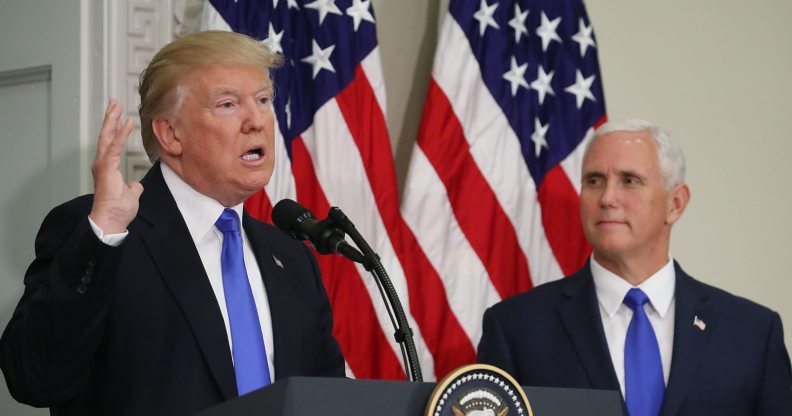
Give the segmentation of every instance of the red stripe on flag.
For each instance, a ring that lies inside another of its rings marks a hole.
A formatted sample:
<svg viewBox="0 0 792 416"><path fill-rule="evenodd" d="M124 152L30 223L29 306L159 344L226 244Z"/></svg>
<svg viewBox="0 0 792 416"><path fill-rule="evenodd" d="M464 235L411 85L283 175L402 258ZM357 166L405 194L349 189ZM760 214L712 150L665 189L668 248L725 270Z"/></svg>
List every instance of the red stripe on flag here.
<svg viewBox="0 0 792 416"><path fill-rule="evenodd" d="M591 251L583 233L579 209L579 196L560 164L556 166L547 172L538 190L538 199L542 209L542 221L546 236L553 253L565 276L571 275L582 267Z"/></svg>
<svg viewBox="0 0 792 416"><path fill-rule="evenodd" d="M517 235L510 221L471 155L461 126L445 94L432 78L430 83L417 141L444 184L453 210L462 231L482 262L500 296L505 298L532 288L527 259L518 242Z"/></svg>
<svg viewBox="0 0 792 416"><path fill-rule="evenodd" d="M442 281L424 253L413 234L400 214L393 160L385 120L370 84L363 70L358 66L353 80L336 98L343 116L360 152L378 209L398 259L402 266L407 282L410 311L421 330L422 335L435 361L435 375L438 380L458 366L475 362L475 349L450 308Z"/></svg>
<svg viewBox="0 0 792 416"><path fill-rule="evenodd" d="M324 256L318 255L317 259L330 300L335 321L334 335L339 342L345 357L356 378L369 378L403 380L407 377L397 357L388 342L377 318L372 302L357 270L352 262L339 256ZM298 201L320 216L328 211L330 206L316 176L313 164L307 149L301 138L297 138L292 143L292 168L295 180Z"/></svg>
<svg viewBox="0 0 792 416"><path fill-rule="evenodd" d="M245 201L245 208L251 216L265 222L272 223L271 214L273 206L265 190L263 189L257 192Z"/></svg>

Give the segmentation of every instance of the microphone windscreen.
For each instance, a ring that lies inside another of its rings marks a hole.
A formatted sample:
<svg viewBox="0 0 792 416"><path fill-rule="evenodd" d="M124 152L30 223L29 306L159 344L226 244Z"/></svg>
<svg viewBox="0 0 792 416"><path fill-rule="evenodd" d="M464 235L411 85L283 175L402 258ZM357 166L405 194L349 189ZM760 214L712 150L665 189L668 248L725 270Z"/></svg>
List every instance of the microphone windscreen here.
<svg viewBox="0 0 792 416"><path fill-rule="evenodd" d="M304 238L300 229L300 225L307 219L313 219L315 218L311 211L291 199L283 199L273 207L272 216L273 221L276 226L283 231L289 234L296 239L303 240Z"/></svg>

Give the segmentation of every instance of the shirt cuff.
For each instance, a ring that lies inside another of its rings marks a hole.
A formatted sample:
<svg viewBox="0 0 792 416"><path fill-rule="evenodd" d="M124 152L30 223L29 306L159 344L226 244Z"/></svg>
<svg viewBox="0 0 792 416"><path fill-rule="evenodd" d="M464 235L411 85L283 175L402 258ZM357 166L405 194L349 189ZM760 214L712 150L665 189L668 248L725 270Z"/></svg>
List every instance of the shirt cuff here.
<svg viewBox="0 0 792 416"><path fill-rule="evenodd" d="M129 233L127 229L121 233L109 234L105 234L104 232L89 216L88 220L91 227L96 236L105 244L115 247L119 246L123 242Z"/></svg>

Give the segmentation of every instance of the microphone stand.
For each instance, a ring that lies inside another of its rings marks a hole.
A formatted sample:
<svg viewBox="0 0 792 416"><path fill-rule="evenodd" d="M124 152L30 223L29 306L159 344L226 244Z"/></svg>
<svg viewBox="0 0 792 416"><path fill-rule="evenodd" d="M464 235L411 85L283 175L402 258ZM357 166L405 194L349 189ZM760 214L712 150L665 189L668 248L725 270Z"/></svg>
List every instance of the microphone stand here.
<svg viewBox="0 0 792 416"><path fill-rule="evenodd" d="M408 368L408 375L411 381L419 382L423 381L416 348L413 339L413 332L409 325L401 303L394 287L378 256L372 249L345 214L337 207L331 207L327 218L336 226L350 236L366 258L364 266L374 276L395 329L394 337L400 346L405 364Z"/></svg>

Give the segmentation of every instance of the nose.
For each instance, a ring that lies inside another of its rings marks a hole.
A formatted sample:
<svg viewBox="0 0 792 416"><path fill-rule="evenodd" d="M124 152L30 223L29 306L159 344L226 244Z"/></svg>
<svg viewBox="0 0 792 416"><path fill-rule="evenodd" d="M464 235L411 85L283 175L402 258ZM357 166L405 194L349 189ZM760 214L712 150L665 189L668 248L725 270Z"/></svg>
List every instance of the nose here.
<svg viewBox="0 0 792 416"><path fill-rule="evenodd" d="M242 133L251 133L258 132L264 129L266 124L266 114L264 113L271 111L269 107L265 107L258 104L254 98L250 100L246 100L243 106L243 110Z"/></svg>
<svg viewBox="0 0 792 416"><path fill-rule="evenodd" d="M600 206L603 208L612 207L616 205L619 199L617 185L612 181L607 181L602 189L602 192L600 196Z"/></svg>

